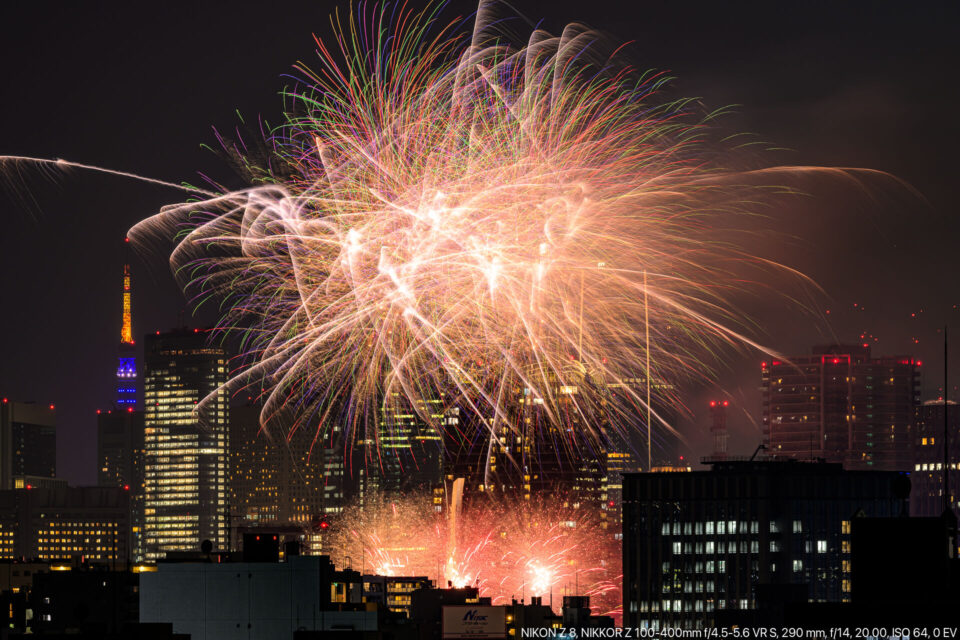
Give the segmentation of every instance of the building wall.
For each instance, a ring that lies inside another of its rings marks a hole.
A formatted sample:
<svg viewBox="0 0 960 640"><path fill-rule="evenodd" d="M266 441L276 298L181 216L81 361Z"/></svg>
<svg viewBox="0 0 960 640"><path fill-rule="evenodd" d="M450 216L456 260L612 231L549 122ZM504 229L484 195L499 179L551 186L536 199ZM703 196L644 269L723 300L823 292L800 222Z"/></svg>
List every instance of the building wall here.
<svg viewBox="0 0 960 640"><path fill-rule="evenodd" d="M627 474L624 484L624 625L699 628L709 624L718 609L755 609L757 585L806 584L810 602L843 602L850 597L850 521L859 515L889 517L907 513L904 476L893 472L845 471L837 464L786 461L718 462L710 472Z"/></svg>
<svg viewBox="0 0 960 640"><path fill-rule="evenodd" d="M140 622L172 622L175 633L187 633L194 640L231 640L241 637L251 640L272 640L291 637L294 630L328 630L345 624L363 632L377 630L376 611L324 611L323 602L330 602L332 567L326 557L290 557L283 563L160 563L157 572L140 574Z"/></svg>

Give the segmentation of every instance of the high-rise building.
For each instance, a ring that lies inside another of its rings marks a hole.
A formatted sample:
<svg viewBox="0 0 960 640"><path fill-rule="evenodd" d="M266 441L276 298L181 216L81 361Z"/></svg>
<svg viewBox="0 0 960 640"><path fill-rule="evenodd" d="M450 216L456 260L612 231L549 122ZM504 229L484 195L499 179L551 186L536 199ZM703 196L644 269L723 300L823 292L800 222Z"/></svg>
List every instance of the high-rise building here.
<svg viewBox="0 0 960 640"><path fill-rule="evenodd" d="M770 455L800 459L822 459L843 464L847 469L909 470L913 468L912 451L914 414L919 402L919 363L909 356L871 358L870 346L834 345L814 347L812 355L764 362L762 367L763 421L764 442Z"/></svg>
<svg viewBox="0 0 960 640"><path fill-rule="evenodd" d="M227 393L222 387L227 379L227 356L225 350L208 342L206 334L198 329L181 329L162 334L148 335L145 342L144 418L144 537L145 559L152 560L163 558L169 552L199 550L203 541L209 540L217 550L228 549L229 407Z"/></svg>
<svg viewBox="0 0 960 640"><path fill-rule="evenodd" d="M93 563L125 562L130 559L130 515L129 492L122 489L102 487L61 487L57 488L37 488L0 491L0 556L7 558L23 558L53 561L80 559ZM12 551L12 555L6 555L5 547Z"/></svg>
<svg viewBox="0 0 960 640"><path fill-rule="evenodd" d="M442 394L432 398L423 397L413 403L395 390L385 397L378 410L376 441L378 455L367 457L367 475L380 491L391 493L415 491L433 492L444 485L442 441L441 430L447 428L450 419Z"/></svg>
<svg viewBox="0 0 960 640"><path fill-rule="evenodd" d="M904 473L880 471L846 471L837 463L772 460L716 462L710 471L629 474L624 479L623 525L624 617L625 627L680 628L691 629L711 626L716 610L754 610L760 588L801 588L810 602L849 602L851 571L851 521L858 517L894 517L907 514L909 483Z"/></svg>
<svg viewBox="0 0 960 640"><path fill-rule="evenodd" d="M949 445L946 474L950 477L948 485L950 490L947 501L956 514L960 517L960 407L956 402L939 399L924 402L917 410L914 467L911 477L913 488L911 495L911 515L934 517L940 516L944 511L943 489L944 467L944 435L945 418L949 419L947 426Z"/></svg>
<svg viewBox="0 0 960 640"><path fill-rule="evenodd" d="M144 414L131 407L124 409L97 410L98 437L97 442L98 468L98 486L126 487L131 491L142 492L143 472Z"/></svg>
<svg viewBox="0 0 960 640"><path fill-rule="evenodd" d="M0 403L0 489L10 489L35 484L56 477L56 414L54 404L44 405L28 402L17 402L4 397Z"/></svg>
<svg viewBox="0 0 960 640"><path fill-rule="evenodd" d="M230 512L233 526L239 528L291 526L308 528L316 517L323 514L323 457L318 450L313 452L316 430L304 427L291 431L293 421L275 417L268 426L268 430L261 429L261 405L251 403L244 406L232 407L230 417Z"/></svg>
<svg viewBox="0 0 960 640"><path fill-rule="evenodd" d="M144 447L144 413L129 406L124 409L97 410L97 431L98 485L102 487L112 487L122 489L129 492L130 511L130 547L134 561L140 561L143 556Z"/></svg>

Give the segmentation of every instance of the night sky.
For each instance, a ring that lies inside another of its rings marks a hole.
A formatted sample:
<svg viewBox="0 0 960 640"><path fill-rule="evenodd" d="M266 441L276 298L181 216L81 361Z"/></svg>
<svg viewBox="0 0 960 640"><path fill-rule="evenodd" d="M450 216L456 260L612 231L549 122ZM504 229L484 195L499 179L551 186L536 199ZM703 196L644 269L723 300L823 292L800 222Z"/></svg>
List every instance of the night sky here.
<svg viewBox="0 0 960 640"><path fill-rule="evenodd" d="M738 106L724 126L752 134L778 148L762 157L765 164L866 167L890 172L917 188L924 200L881 180L866 191L833 181L800 184L810 196L771 215L793 242L762 248L812 276L826 290L813 311L831 311L827 323L771 298L748 303L762 342L786 353L804 353L813 343L838 340L858 343L861 332L877 337L874 354L911 354L923 361L925 399L942 393L942 325L949 324L960 346L959 224L955 206L960 58L955 38L960 10L956 2L902 3L855 2L699 3L558 0L514 3L529 18L556 33L565 22L580 21L604 31L616 41L633 41L627 56L640 69L665 69L676 75L675 92L700 97L707 107ZM3 73L0 126L0 154L69 159L175 181L196 181L200 170L238 187L243 186L217 157L200 146L215 143L211 127L229 130L238 122L235 113L277 121L282 103L278 95L294 62L315 60L311 34L327 35L327 14L345 2L163 4L113 3L40 3L6 3L0 11L0 67ZM95 409L110 407L120 322L120 283L126 229L181 194L141 183L78 171L64 174L8 167L0 184L0 396L58 405L58 474L77 484L95 483ZM708 452L706 399L723 391L735 407L730 419L732 453L751 453L759 441L759 353L731 352L716 365L722 385L692 388L685 396L693 415L681 426L691 441L691 459ZM166 266L165 245L135 255L134 331L137 336L184 322L196 325ZM453 3L446 15L471 13L470 3ZM960 381L960 347L950 359Z"/></svg>

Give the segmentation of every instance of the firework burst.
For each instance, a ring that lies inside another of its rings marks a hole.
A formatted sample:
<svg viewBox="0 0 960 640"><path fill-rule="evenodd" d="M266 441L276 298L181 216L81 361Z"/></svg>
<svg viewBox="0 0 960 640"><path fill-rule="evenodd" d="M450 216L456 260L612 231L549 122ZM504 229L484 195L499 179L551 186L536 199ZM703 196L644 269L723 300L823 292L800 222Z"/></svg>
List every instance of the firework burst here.
<svg viewBox="0 0 960 640"><path fill-rule="evenodd" d="M219 299L225 314L221 327L242 331L247 365L231 384L266 388L264 419L294 404L304 420L344 424L350 441L380 439L376 417L390 402L405 402L435 427L442 412L422 410L424 397L469 408L485 418L484 429L521 429L512 407L520 397L539 404L548 424L577 423L561 444L578 451L582 440L600 442L604 425L635 426L638 406L649 414L650 396L619 380L666 380L704 370L703 356L722 344L751 344L725 297L745 286L736 264L768 264L721 240L725 232L752 214L734 198L722 168L706 148L709 117L698 116L692 101L660 98L665 76L637 73L598 52L597 35L573 24L556 37L537 29L521 47L510 44L482 6L468 35L455 23L444 26L434 12L365 8L342 25L337 17L332 49L318 39L319 70L298 67L303 80L287 92L286 122L266 133L264 153L223 141L252 186L169 208L132 229L132 237L180 234L171 264L195 300Z"/></svg>

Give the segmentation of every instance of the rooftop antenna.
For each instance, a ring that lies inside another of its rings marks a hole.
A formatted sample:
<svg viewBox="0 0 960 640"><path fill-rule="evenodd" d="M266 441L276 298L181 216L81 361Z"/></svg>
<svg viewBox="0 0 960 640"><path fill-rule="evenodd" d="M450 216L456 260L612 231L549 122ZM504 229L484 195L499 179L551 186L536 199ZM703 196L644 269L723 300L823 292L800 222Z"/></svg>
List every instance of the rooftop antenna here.
<svg viewBox="0 0 960 640"><path fill-rule="evenodd" d="M647 278L647 272L644 268L643 275L644 307L645 327L645 341L646 361L645 365L646 373L646 400L647 422L647 443L648 463L647 472L652 472L652 421L651 398L650 344L649 321L649 312Z"/></svg>
<svg viewBox="0 0 960 640"><path fill-rule="evenodd" d="M957 550L957 519L952 509L952 504L949 480L950 448L949 432L948 361L948 327L944 324L944 378L943 401L943 458L942 481L942 501L943 509L942 518L947 528L949 543L949 556L955 559Z"/></svg>
<svg viewBox="0 0 960 640"><path fill-rule="evenodd" d="M948 398L948 344L947 325L944 325L944 363L943 378L944 382L943 405L943 445L942 502L944 515L949 510L951 505L950 496L949 473L949 432L948 409L949 405Z"/></svg>

